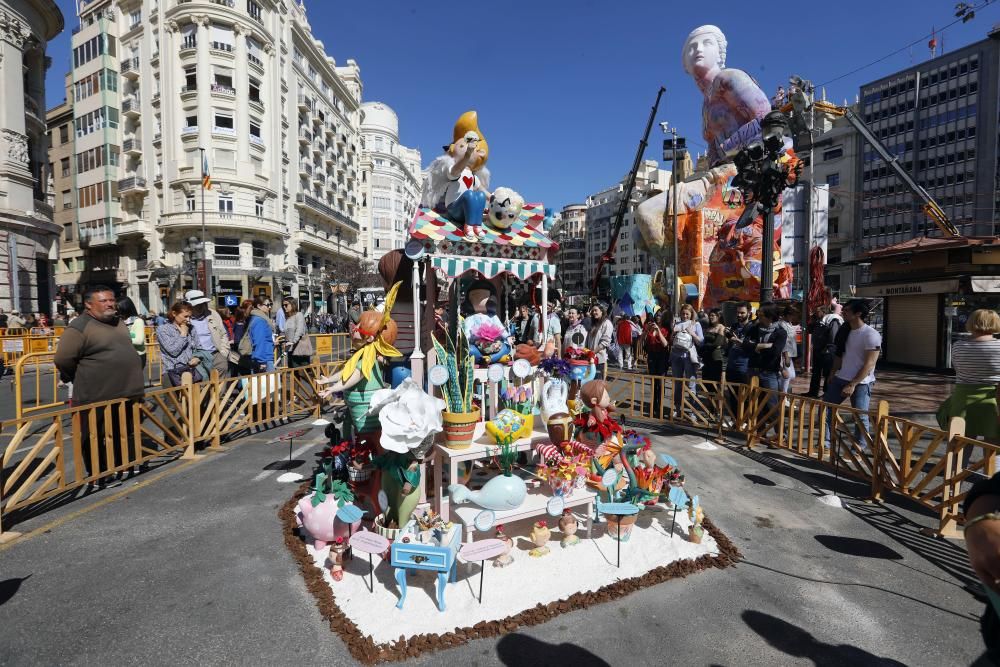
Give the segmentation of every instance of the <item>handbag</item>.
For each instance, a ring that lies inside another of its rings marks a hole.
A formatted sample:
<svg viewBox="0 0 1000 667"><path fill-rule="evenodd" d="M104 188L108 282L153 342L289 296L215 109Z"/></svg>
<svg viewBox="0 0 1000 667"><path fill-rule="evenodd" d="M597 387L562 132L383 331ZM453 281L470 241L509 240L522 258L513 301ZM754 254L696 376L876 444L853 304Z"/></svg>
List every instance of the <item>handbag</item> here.
<svg viewBox="0 0 1000 667"><path fill-rule="evenodd" d="M201 381L201 376L196 367L193 367L187 364L176 364L174 367L167 370L167 374L171 382L172 386L181 386L184 373L190 373L192 383L196 383Z"/></svg>

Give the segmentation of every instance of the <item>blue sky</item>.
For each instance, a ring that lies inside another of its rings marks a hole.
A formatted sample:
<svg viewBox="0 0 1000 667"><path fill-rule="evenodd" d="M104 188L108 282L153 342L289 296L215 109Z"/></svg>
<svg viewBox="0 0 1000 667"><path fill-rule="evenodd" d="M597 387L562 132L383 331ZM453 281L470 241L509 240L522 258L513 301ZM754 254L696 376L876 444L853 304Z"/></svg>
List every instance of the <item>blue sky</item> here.
<svg viewBox="0 0 1000 667"><path fill-rule="evenodd" d="M828 99L853 101L860 85L930 57L924 37L936 27L947 51L983 38L1000 16L1000 4L991 0L971 22L940 31L953 17L954 0L847 0L827 3L745 2L684 3L647 0L544 0L468 3L390 0L356 2L306 1L313 32L339 64L352 57L361 66L365 100L386 102L398 112L402 143L422 149L425 167L449 140L454 120L467 109L478 110L482 130L489 143L492 186L512 186L529 201L541 201L557 210L616 182L629 170L659 85L667 87L657 118L677 126L692 150L705 151L700 128L701 95L680 64L680 52L687 33L709 22L722 28L728 39L727 65L749 71L769 95L793 73L822 84L876 60L920 38L912 48L826 86ZM77 25L73 2L56 0L66 17L67 30L49 44L48 105L58 104L69 59L70 30ZM654 125L646 158L659 159L663 133Z"/></svg>

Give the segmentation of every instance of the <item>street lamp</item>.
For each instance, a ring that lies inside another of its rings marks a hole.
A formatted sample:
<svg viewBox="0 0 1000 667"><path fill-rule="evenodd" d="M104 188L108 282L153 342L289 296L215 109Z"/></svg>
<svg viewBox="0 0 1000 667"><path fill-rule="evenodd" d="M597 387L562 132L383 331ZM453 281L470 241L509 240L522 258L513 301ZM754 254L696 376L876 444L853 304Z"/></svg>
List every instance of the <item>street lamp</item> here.
<svg viewBox="0 0 1000 667"><path fill-rule="evenodd" d="M742 228L751 224L759 215L763 215L760 285L760 303L769 302L773 299L774 221L774 208L780 200L781 193L797 180L803 163L796 161L794 165L778 161L784 152L784 136L788 130L788 120L786 115L779 111L772 111L761 120L762 139L752 143L740 151L733 159L739 171L732 184L742 192L745 208L735 227Z"/></svg>
<svg viewBox="0 0 1000 667"><path fill-rule="evenodd" d="M197 271L199 259L203 259L204 245L201 240L193 236L188 238L186 243L182 250L184 257L186 267L189 269L193 285L197 285Z"/></svg>

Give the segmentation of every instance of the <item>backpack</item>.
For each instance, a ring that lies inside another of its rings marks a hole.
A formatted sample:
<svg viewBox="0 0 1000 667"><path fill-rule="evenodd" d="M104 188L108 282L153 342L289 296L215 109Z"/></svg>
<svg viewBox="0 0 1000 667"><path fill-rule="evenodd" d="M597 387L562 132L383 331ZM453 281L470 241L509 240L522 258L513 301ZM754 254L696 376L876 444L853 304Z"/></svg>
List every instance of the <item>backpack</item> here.
<svg viewBox="0 0 1000 667"><path fill-rule="evenodd" d="M239 354L239 359L236 363L240 371L245 372L249 372L254 368L254 364L252 356L252 342L250 334L250 325L255 316L250 316L247 320L247 322L237 346L237 351Z"/></svg>

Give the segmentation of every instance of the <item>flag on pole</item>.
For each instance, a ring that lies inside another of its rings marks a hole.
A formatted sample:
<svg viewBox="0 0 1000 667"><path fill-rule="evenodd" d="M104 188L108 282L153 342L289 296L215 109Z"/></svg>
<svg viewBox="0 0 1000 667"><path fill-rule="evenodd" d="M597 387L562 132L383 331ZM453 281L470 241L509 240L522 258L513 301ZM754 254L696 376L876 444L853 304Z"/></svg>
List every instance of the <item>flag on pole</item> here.
<svg viewBox="0 0 1000 667"><path fill-rule="evenodd" d="M211 189L212 184L208 161L207 160L207 154L204 150L202 153L202 186L206 191Z"/></svg>

